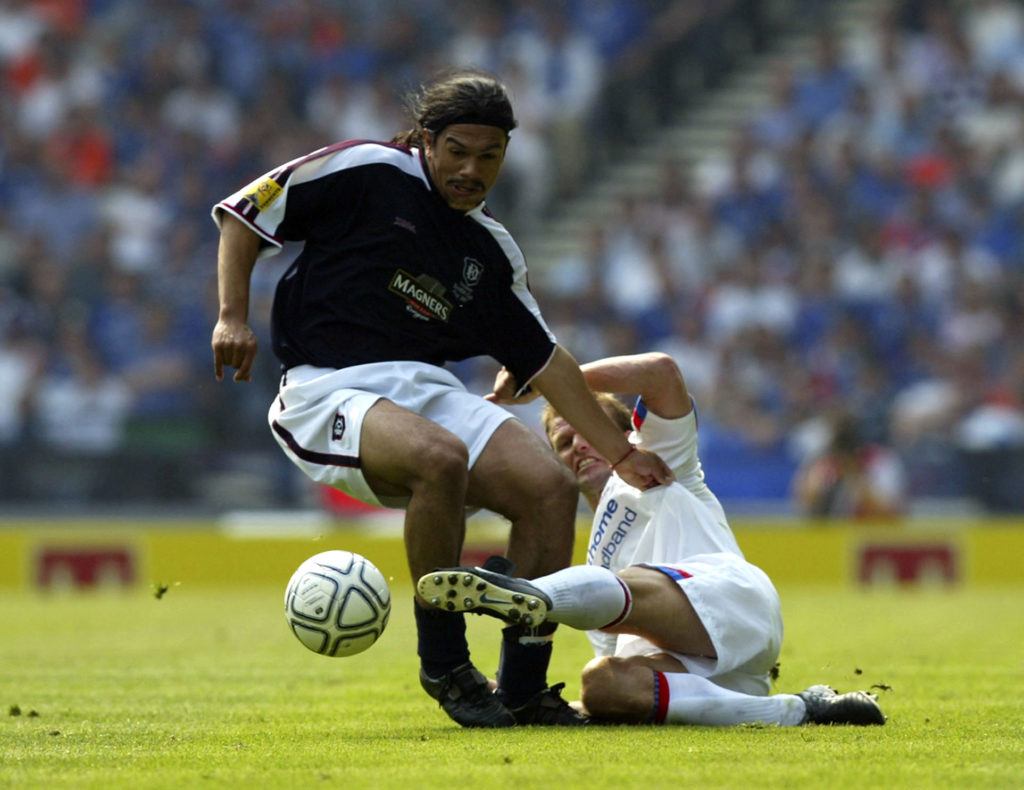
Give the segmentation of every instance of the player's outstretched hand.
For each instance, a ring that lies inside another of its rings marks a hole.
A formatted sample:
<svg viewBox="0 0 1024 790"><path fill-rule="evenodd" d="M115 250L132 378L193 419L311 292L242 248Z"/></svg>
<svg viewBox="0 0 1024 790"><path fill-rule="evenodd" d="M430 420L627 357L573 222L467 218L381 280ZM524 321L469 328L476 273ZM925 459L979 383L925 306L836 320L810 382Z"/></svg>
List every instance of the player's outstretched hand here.
<svg viewBox="0 0 1024 790"><path fill-rule="evenodd" d="M232 380L238 382L251 380L252 367L256 356L258 344L255 335L246 323L221 319L214 327L211 343L214 355L215 375L218 381L223 380L223 370L225 366L237 368Z"/></svg>
<svg viewBox="0 0 1024 790"><path fill-rule="evenodd" d="M674 475L666 463L655 453L636 447L624 459L615 465L615 470L624 481L637 488L644 490L660 485L671 483L674 479Z"/></svg>
<svg viewBox="0 0 1024 790"><path fill-rule="evenodd" d="M540 393L534 389L528 389L526 393L516 396L518 387L515 379L506 368L502 367L497 374L492 392L484 396L486 400L496 403L510 405L519 405L528 403L537 398Z"/></svg>

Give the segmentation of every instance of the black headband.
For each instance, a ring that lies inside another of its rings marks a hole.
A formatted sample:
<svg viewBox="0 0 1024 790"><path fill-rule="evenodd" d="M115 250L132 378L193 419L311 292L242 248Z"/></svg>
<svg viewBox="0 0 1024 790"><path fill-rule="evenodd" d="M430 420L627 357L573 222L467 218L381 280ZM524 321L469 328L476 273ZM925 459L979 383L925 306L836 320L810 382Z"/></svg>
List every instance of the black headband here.
<svg viewBox="0 0 1024 790"><path fill-rule="evenodd" d="M439 119L428 128L435 135L449 126L457 124L467 124L491 126L502 129L507 135L514 127L516 122L505 119L494 118L494 114L474 113L466 113Z"/></svg>

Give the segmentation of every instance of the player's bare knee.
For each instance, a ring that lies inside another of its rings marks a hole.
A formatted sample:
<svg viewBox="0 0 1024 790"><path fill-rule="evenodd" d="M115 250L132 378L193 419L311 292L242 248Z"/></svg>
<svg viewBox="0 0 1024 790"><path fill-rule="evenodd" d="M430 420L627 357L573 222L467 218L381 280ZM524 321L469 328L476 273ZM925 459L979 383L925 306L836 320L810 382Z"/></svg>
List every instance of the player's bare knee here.
<svg viewBox="0 0 1024 790"><path fill-rule="evenodd" d="M538 503L546 512L556 512L560 514L575 514L579 499L579 491L577 483L573 475L563 464L556 462L550 464L532 490L533 500Z"/></svg>
<svg viewBox="0 0 1024 790"><path fill-rule="evenodd" d="M593 659L584 667L581 678L581 702L590 714L597 717L621 721L642 721L649 715L653 696L653 674L649 668L627 659L606 656Z"/></svg>
<svg viewBox="0 0 1024 790"><path fill-rule="evenodd" d="M468 478L468 450L465 444L452 434L435 434L432 441L420 445L409 459L415 470L415 476L420 484L431 488L442 487L448 488L453 486L460 488L464 487Z"/></svg>
<svg viewBox="0 0 1024 790"><path fill-rule="evenodd" d="M608 667L609 657L598 657L588 662L583 668L581 675L581 702L591 715L603 715L607 704L607 697L611 686L612 674Z"/></svg>
<svg viewBox="0 0 1024 790"><path fill-rule="evenodd" d="M551 524L565 524L567 533L574 534L575 515L578 503L579 493L575 479L565 466L560 463L547 463L546 458L529 470L529 474L523 474L510 481L504 490L505 498L502 514L514 522L524 521L544 526L545 533L551 532Z"/></svg>

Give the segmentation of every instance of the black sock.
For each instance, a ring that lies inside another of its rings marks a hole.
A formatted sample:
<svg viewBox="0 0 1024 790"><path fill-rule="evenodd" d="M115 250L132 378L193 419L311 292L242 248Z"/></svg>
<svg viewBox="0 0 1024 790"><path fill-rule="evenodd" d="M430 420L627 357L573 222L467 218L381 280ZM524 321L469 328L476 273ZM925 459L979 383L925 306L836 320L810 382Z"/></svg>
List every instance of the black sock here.
<svg viewBox="0 0 1024 790"><path fill-rule="evenodd" d="M414 603L415 618L417 628L418 652L422 667L427 675L436 678L456 667L469 661L469 649L465 634L466 627L463 613L424 608Z"/></svg>
<svg viewBox="0 0 1024 790"><path fill-rule="evenodd" d="M503 636L498 674L498 694L504 704L511 708L518 707L547 687L547 670L552 653L553 644L549 637L554 633L558 623L548 621L533 629L518 625L509 626L502 631ZM524 637L529 640L525 643L519 640Z"/></svg>

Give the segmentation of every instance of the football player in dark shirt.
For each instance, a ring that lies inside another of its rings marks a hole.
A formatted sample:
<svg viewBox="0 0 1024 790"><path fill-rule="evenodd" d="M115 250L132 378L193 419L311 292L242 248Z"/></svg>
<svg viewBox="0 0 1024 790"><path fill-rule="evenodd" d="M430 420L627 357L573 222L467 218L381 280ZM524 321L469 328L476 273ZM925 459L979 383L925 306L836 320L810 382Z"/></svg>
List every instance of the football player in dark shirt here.
<svg viewBox="0 0 1024 790"><path fill-rule="evenodd" d="M658 456L633 448L593 398L575 360L551 334L528 287L524 256L506 229L489 214L483 199L498 178L515 119L505 88L494 77L472 70L442 75L409 99L416 126L388 143L361 141L340 142L279 166L214 206L213 215L221 231L218 259L219 317L212 338L216 378L233 366L235 381L249 381L258 343L247 322L250 280L257 259L276 253L286 241L302 241L302 251L277 285L272 314L272 344L283 370L280 389L268 415L273 435L289 458L315 481L331 485L364 502L405 508L405 543L412 580L435 568L459 565L467 508L485 508L506 517L511 524L506 556L526 578L553 572L570 563L578 495L575 481L541 438L501 407L469 392L443 364L475 356L492 356L525 388L535 388L633 484L643 489L669 481L671 473ZM415 601L421 686L461 725L492 727L520 724L577 724L586 722L546 683L553 625L516 624L504 630L496 693L471 663L462 613L436 610Z"/></svg>

